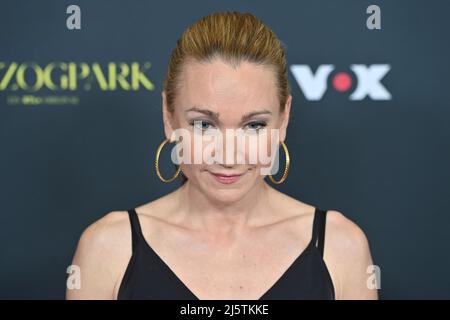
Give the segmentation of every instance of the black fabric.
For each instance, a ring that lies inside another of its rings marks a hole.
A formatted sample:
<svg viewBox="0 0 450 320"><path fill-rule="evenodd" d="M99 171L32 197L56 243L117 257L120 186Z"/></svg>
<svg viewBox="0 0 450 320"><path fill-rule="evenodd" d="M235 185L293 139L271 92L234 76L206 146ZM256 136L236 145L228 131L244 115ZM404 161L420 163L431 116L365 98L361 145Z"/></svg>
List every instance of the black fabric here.
<svg viewBox="0 0 450 320"><path fill-rule="evenodd" d="M176 275L151 247L144 238L136 211L132 209L128 210L132 233L132 255L119 288L118 299L141 299L172 300L177 299L198 300L198 298ZM267 290L260 298L260 300L298 300L302 299L329 300L335 299L335 294L331 277L323 259L323 253L325 234L326 211L316 208L314 216L312 236L308 245L283 274L274 285Z"/></svg>

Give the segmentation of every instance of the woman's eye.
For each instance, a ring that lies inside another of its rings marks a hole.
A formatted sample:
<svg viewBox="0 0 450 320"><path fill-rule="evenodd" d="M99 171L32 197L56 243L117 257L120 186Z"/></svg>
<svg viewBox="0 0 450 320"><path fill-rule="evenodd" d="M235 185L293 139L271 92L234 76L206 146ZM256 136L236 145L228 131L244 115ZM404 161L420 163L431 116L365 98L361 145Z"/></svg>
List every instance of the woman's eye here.
<svg viewBox="0 0 450 320"><path fill-rule="evenodd" d="M255 130L257 131L265 127L266 127L267 124L265 122L259 121L257 122L252 122L248 124L247 123L247 128L249 128L251 130Z"/></svg>
<svg viewBox="0 0 450 320"><path fill-rule="evenodd" d="M211 128L212 126L213 125L205 121L201 120L196 120L194 121L193 121L189 124L195 128L202 130L207 130Z"/></svg>

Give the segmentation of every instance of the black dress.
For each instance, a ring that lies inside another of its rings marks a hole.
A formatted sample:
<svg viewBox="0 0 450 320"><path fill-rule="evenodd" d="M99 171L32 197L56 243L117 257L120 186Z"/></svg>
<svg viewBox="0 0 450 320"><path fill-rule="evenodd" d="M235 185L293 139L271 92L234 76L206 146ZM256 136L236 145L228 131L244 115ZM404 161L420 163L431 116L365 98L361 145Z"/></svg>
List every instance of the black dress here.
<svg viewBox="0 0 450 320"><path fill-rule="evenodd" d="M175 299L186 300L200 300L177 276L151 247L144 238L136 211L132 209L128 210L132 233L132 255L119 288L117 299L142 299L171 300ZM334 287L328 270L323 258L323 253L325 234L326 211L315 208L312 236L308 245L283 274L260 298L260 300L297 300L301 299L330 300L335 299Z"/></svg>

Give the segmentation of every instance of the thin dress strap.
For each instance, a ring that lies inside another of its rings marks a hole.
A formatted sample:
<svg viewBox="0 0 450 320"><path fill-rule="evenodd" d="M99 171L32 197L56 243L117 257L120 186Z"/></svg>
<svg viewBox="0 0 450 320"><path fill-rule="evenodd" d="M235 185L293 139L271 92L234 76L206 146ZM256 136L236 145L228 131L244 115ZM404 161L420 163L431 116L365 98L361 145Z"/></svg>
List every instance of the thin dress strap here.
<svg viewBox="0 0 450 320"><path fill-rule="evenodd" d="M132 238L132 251L135 252L135 250L140 240L143 236L138 216L135 210L136 209L129 209L128 212L131 226Z"/></svg>
<svg viewBox="0 0 450 320"><path fill-rule="evenodd" d="M314 218L312 235L313 241L323 257L324 252L325 232L326 217L327 211L316 208Z"/></svg>

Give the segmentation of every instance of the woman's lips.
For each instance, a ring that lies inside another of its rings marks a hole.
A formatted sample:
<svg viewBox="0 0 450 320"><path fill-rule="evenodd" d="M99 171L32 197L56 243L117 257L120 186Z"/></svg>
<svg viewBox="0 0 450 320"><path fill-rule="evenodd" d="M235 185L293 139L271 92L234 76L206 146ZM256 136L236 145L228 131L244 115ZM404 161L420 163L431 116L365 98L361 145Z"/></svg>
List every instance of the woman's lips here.
<svg viewBox="0 0 450 320"><path fill-rule="evenodd" d="M219 182L223 184L230 184L235 182L239 180L243 174L235 174L231 175L219 174L211 173L214 178Z"/></svg>

